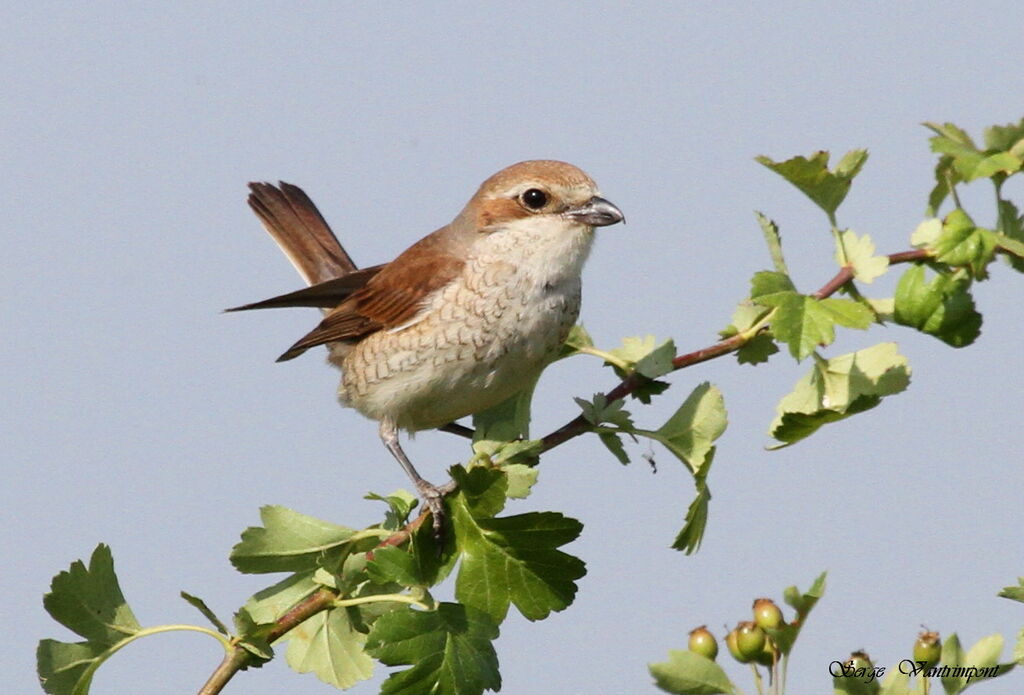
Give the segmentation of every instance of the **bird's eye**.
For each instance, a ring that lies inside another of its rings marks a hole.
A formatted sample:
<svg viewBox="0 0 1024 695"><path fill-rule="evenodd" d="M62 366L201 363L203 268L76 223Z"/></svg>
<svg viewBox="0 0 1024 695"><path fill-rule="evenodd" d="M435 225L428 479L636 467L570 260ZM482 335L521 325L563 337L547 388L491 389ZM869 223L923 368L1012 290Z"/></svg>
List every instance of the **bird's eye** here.
<svg viewBox="0 0 1024 695"><path fill-rule="evenodd" d="M543 191L536 188L531 188L521 194L521 200L524 206L532 210L538 210L544 207L548 201L548 195Z"/></svg>

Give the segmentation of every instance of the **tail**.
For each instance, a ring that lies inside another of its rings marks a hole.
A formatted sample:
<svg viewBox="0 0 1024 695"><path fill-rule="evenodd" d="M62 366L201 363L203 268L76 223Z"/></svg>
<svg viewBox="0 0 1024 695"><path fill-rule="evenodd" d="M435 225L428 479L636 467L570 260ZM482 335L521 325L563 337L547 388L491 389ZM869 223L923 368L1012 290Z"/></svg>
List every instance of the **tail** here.
<svg viewBox="0 0 1024 695"><path fill-rule="evenodd" d="M248 203L259 218L265 228L289 259L308 285L315 285L347 275L357 270L357 266L341 245L314 204L301 188L281 181L278 188L269 183L249 183L250 192Z"/></svg>

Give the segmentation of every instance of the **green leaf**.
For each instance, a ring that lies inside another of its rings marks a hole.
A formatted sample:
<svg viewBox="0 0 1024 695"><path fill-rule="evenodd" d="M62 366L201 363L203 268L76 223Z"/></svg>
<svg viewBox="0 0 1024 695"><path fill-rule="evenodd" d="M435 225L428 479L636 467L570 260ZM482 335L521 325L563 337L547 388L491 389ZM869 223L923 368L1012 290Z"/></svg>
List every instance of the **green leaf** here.
<svg viewBox="0 0 1024 695"><path fill-rule="evenodd" d="M355 530L301 514L282 506L263 506L260 511L263 527L250 527L242 533L241 542L235 545L230 556L232 564L242 573L299 572L315 568L322 556L345 545Z"/></svg>
<svg viewBox="0 0 1024 695"><path fill-rule="evenodd" d="M1015 663L1020 664L1024 664L1024 627L1017 633L1017 640L1013 652L1012 657Z"/></svg>
<svg viewBox="0 0 1024 695"><path fill-rule="evenodd" d="M408 665L412 667L390 675L381 688L381 695L478 695L486 690L498 691L501 686L497 657L491 643L499 634L498 627L486 614L471 607L450 603L441 603L436 611L423 612L410 610L397 611L381 616L374 624L366 644L367 651L387 666Z"/></svg>
<svg viewBox="0 0 1024 695"><path fill-rule="evenodd" d="M942 233L943 225L942 220L936 217L930 217L919 224L911 236L911 244L917 248L926 248L933 247L940 237Z"/></svg>
<svg viewBox="0 0 1024 695"><path fill-rule="evenodd" d="M811 611L819 599L824 595L827 572L822 572L815 580L806 592L801 592L795 585L787 588L784 592L784 601L796 610L796 617L778 629L766 628L766 632L771 636L782 654L787 655L791 652L794 644Z"/></svg>
<svg viewBox="0 0 1024 695"><path fill-rule="evenodd" d="M841 265L849 264L857 280L867 283L871 282L885 273L889 264L888 257L875 255L875 245L867 234L859 238L853 230L846 230L841 233L841 243L846 256L845 261L840 257L837 249L837 262Z"/></svg>
<svg viewBox="0 0 1024 695"><path fill-rule="evenodd" d="M474 442L489 440L497 442L507 442L519 439L529 439L529 429L531 418L531 403L539 375L513 396L493 407L473 415Z"/></svg>
<svg viewBox="0 0 1024 695"><path fill-rule="evenodd" d="M954 347L963 347L974 342L980 333L982 317L976 310L969 289L971 281L964 272L951 273L941 272L929 282L925 282L925 268L916 263L904 273L897 285L893 317L895 321L931 335Z"/></svg>
<svg viewBox="0 0 1024 695"><path fill-rule="evenodd" d="M695 553L700 547L706 528L709 510L709 504L712 496L706 483L706 479L714 458L715 448L712 447L705 460L704 464L694 478L697 492L688 509L683 527L677 535L671 547L688 555Z"/></svg>
<svg viewBox="0 0 1024 695"><path fill-rule="evenodd" d="M536 483L539 474L539 470L533 466L517 463L511 464L503 464L500 469L507 475L507 485L506 494L508 498L522 499L528 497L534 484Z"/></svg>
<svg viewBox="0 0 1024 695"><path fill-rule="evenodd" d="M624 402L621 398L609 402L605 394L596 394L591 402L581 398L574 398L575 402L580 406L584 417L587 421L596 426L606 423L614 425L625 430L631 431L635 429L630 412L624 409Z"/></svg>
<svg viewBox="0 0 1024 695"><path fill-rule="evenodd" d="M181 590L180 596L187 602L198 610L214 627L217 631L226 636L230 636L230 632L223 622L221 621L202 599Z"/></svg>
<svg viewBox="0 0 1024 695"><path fill-rule="evenodd" d="M696 387L683 403L664 425L654 432L638 431L638 433L654 438L687 465L694 474L698 473L705 464L713 447L713 443L724 431L727 425L727 416L721 391L710 383L704 382Z"/></svg>
<svg viewBox="0 0 1024 695"><path fill-rule="evenodd" d="M654 335L648 335L642 338L638 337L628 337L623 340L623 345L608 352L628 365L631 370L651 379L661 376L673 370L672 361L677 354L673 339L668 339L658 345Z"/></svg>
<svg viewBox="0 0 1024 695"><path fill-rule="evenodd" d="M1021 216L1013 202L1001 199L998 203L998 217L997 230L1000 234L999 239L999 246L1010 254L1007 258L1011 266L1019 272L1024 272L1024 216Z"/></svg>
<svg viewBox="0 0 1024 695"><path fill-rule="evenodd" d="M915 695L910 689L910 674L900 672L899 667L897 666L888 669L884 678L880 684L880 689L877 695Z"/></svg>
<svg viewBox="0 0 1024 695"><path fill-rule="evenodd" d="M766 332L757 334L745 343L737 352L737 361L741 364L745 364L756 365L762 363L767 362L771 355L779 352L778 346L770 334Z"/></svg>
<svg viewBox="0 0 1024 695"><path fill-rule="evenodd" d="M1009 586L1005 587L999 592L998 596L1021 602L1024 602L1024 577L1018 577L1018 586Z"/></svg>
<svg viewBox="0 0 1024 695"><path fill-rule="evenodd" d="M594 347L594 343L591 337L582 324L578 324L573 326L556 360L579 354L582 349Z"/></svg>
<svg viewBox="0 0 1024 695"><path fill-rule="evenodd" d="M777 406L777 415L770 427L771 436L788 446L807 437L826 424L837 421L874 407L886 396L901 392L909 385L910 371L906 358L898 353L895 343L881 343L872 347L826 360L818 360L810 372L799 380L791 393L785 396Z"/></svg>
<svg viewBox="0 0 1024 695"><path fill-rule="evenodd" d="M860 303L847 299L829 298L821 300L794 292L778 292L755 297L754 302L777 308L771 322L772 330L777 339L788 344L790 352L799 362L813 353L818 346L831 344L835 337L834 325L838 324L852 328L866 329L874 319L872 311Z"/></svg>
<svg viewBox="0 0 1024 695"><path fill-rule="evenodd" d="M932 151L952 158L952 167L963 181L968 182L981 178L990 178L998 174L1007 175L1018 171L1022 165L1020 156L1007 151L998 151L999 147L981 151L963 130L950 123L939 125L932 123L924 123L937 134L930 139ZM990 129L986 133L986 141L1005 143L1007 139L1012 138L1012 130ZM1010 143L1010 148L1014 148L1014 143Z"/></svg>
<svg viewBox="0 0 1024 695"><path fill-rule="evenodd" d="M457 546L463 557L456 582L456 596L460 602L486 612L497 622L503 621L511 602L529 620L544 619L552 611L559 611L571 604L577 588L574 581L585 575L585 565L579 559L555 549L576 539L583 527L579 522L554 512L532 513L500 518L479 518L460 488L460 492L451 499L451 511Z"/></svg>
<svg viewBox="0 0 1024 695"><path fill-rule="evenodd" d="M713 695L723 693L729 695L738 693L736 686L731 682L723 669L713 660L690 651L670 650L667 662L649 664L649 671L654 678L657 686L662 690L677 695Z"/></svg>
<svg viewBox="0 0 1024 695"><path fill-rule="evenodd" d="M755 215L764 235L775 270L779 273L788 275L788 272L782 251L780 231L777 224L759 211L755 211Z"/></svg>
<svg viewBox="0 0 1024 695"><path fill-rule="evenodd" d="M85 695L89 690L95 670L110 654L108 645L92 642L68 643L50 639L40 640L36 653L39 678L44 691L52 695Z"/></svg>
<svg viewBox="0 0 1024 695"><path fill-rule="evenodd" d="M109 546L101 544L93 551L87 568L80 560L72 563L68 570L60 573L53 578L50 592L44 596L43 605L54 620L93 643L112 645L139 631L141 627L124 598L114 569L112 556Z"/></svg>
<svg viewBox="0 0 1024 695"><path fill-rule="evenodd" d="M784 296L795 293L796 289L788 275L780 272L766 271L759 271L752 277L750 297L758 304L763 303L757 300L764 299L770 301L777 296Z"/></svg>
<svg viewBox="0 0 1024 695"><path fill-rule="evenodd" d="M630 460L626 452L620 436L614 433L608 432L600 432L598 434L601 441L622 465L630 464Z"/></svg>
<svg viewBox="0 0 1024 695"><path fill-rule="evenodd" d="M491 517L501 512L505 505L507 497L508 478L501 470L479 466L467 470L461 466L453 466L449 471L459 490L458 498L462 501L473 516Z"/></svg>
<svg viewBox="0 0 1024 695"><path fill-rule="evenodd" d="M984 134L985 147L989 150L1010 152L1024 148L1024 119L1017 123L1011 123L1004 126L995 125L985 129Z"/></svg>
<svg viewBox="0 0 1024 695"><path fill-rule="evenodd" d="M954 210L944 220L942 233L933 245L934 255L939 262L954 266L961 266L969 268L973 277L977 279L982 279L987 276L986 268L993 259L997 241L996 234L990 230L976 227L970 217L960 210Z"/></svg>
<svg viewBox="0 0 1024 695"><path fill-rule="evenodd" d="M995 634L983 638L976 643L965 653L960 645L959 639L954 633L944 642L942 653L942 684L947 693L957 693L978 682L1003 675L1015 667L1015 662L999 664L999 657L1003 647L1004 641L1001 635Z"/></svg>
<svg viewBox="0 0 1024 695"><path fill-rule="evenodd" d="M37 649L37 669L43 689L52 695L83 695L88 692L95 670L124 643L134 638L142 629L124 598L114 568L112 555L108 546L101 544L92 552L88 567L81 561L74 561L67 571L61 572L53 578L50 592L44 596L43 603L46 610L56 621L88 641L69 643L48 639L41 640Z"/></svg>
<svg viewBox="0 0 1024 695"><path fill-rule="evenodd" d="M765 156L758 156L755 160L779 174L800 190L828 214L831 218L848 193L853 179L860 171L868 156L867 150L859 149L847 152L833 171L828 169L829 155L828 151L820 151L807 158L798 156L782 162L776 162Z"/></svg>
<svg viewBox="0 0 1024 695"><path fill-rule="evenodd" d="M345 608L335 608L317 613L304 621L287 633L282 639L289 641L285 659L291 668L300 673L312 672L322 681L341 689L348 688L372 676L374 662L363 650L368 637L352 628Z"/></svg>
<svg viewBox="0 0 1024 695"><path fill-rule="evenodd" d="M313 579L313 570L291 575L276 583L257 592L247 600L243 608L247 617L257 625L267 625L273 623L297 603L321 587ZM236 627L242 635L250 633L236 623Z"/></svg>

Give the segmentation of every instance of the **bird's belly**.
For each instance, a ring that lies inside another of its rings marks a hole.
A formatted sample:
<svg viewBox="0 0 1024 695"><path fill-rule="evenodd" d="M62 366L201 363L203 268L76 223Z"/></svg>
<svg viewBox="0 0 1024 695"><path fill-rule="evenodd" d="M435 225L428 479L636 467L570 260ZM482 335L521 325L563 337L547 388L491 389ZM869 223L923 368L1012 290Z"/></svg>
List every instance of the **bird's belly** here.
<svg viewBox="0 0 1024 695"><path fill-rule="evenodd" d="M552 288L530 288L516 293L507 286L488 288L452 286L416 322L399 330L377 332L353 347L342 363L343 377L339 392L341 401L373 419L392 418L400 428L412 431L433 428L499 404L530 384L556 355L579 313L579 281Z"/></svg>

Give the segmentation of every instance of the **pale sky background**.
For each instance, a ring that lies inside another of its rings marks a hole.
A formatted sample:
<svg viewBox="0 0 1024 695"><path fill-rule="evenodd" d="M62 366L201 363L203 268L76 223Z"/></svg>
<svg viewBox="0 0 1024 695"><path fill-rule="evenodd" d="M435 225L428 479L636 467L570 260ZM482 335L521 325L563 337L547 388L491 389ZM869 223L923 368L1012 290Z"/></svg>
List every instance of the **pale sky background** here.
<svg viewBox="0 0 1024 695"><path fill-rule="evenodd" d="M0 55L3 198L2 314L3 448L3 615L11 634L0 661L6 692L35 693L34 652L38 638L76 639L45 615L40 600L52 576L103 542L111 544L123 590L143 625L203 621L177 592L197 593L225 618L273 577L238 575L226 555L263 504L280 504L339 523L362 526L377 521L381 508L361 496L408 485L377 439L375 425L334 403L337 376L316 353L280 366L273 359L318 320L313 309L226 315L220 309L298 288L302 283L244 204L247 181L284 179L307 189L359 264L381 263L455 215L485 176L520 159L558 157L585 168L626 215L629 225L603 229L585 273L583 320L599 344L611 348L627 335L673 336L683 352L713 343L755 271L770 267L752 210L778 220L799 288L812 292L835 272L824 216L793 188L752 159L868 147L872 156L839 215L840 223L872 236L884 252L904 250L924 210L934 161L921 120L950 120L972 131L1024 116L1024 6L1011 2L764 3L592 3L422 4L413 10L362 3L9 3L0 13L6 39ZM986 321L978 344L961 351L898 327L842 335L831 355L895 339L915 370L911 390L782 452L763 450L775 404L807 368L782 353L757 369L726 358L673 375L673 388L649 410L631 405L641 424L659 426L696 383L710 379L723 389L730 417L709 482L714 496L704 547L692 558L668 549L694 491L689 475L661 449L655 476L632 447L636 464L623 468L592 438L579 439L545 456L535 494L507 511L560 510L586 524L582 538L567 548L589 566L573 607L533 625L513 611L496 642L506 693L655 693L646 665L685 645L689 628L747 620L751 601L829 571L829 584L790 661L790 693L827 692L829 661L862 647L886 667L907 656L921 624L968 643L998 631L1011 643L1024 621L1023 607L995 595L1024 571L1019 447L1022 277L1000 265L975 294ZM99 670L93 693L194 693L221 659L218 645L199 634L181 633L138 641ZM608 389L616 380L591 357L553 367L541 383L534 430L542 435L578 413L571 397ZM228 693L330 693L332 689L280 660L238 676ZM468 454L463 439L424 432L407 449L430 479ZM990 189L979 183L966 193L983 224L992 224ZM1024 676L1018 672L976 690L995 695L1024 691ZM726 670L750 694L749 671L724 657ZM385 669L352 692L375 693ZM1020 181L1007 192L1024 201ZM891 295L891 281L870 292Z"/></svg>

